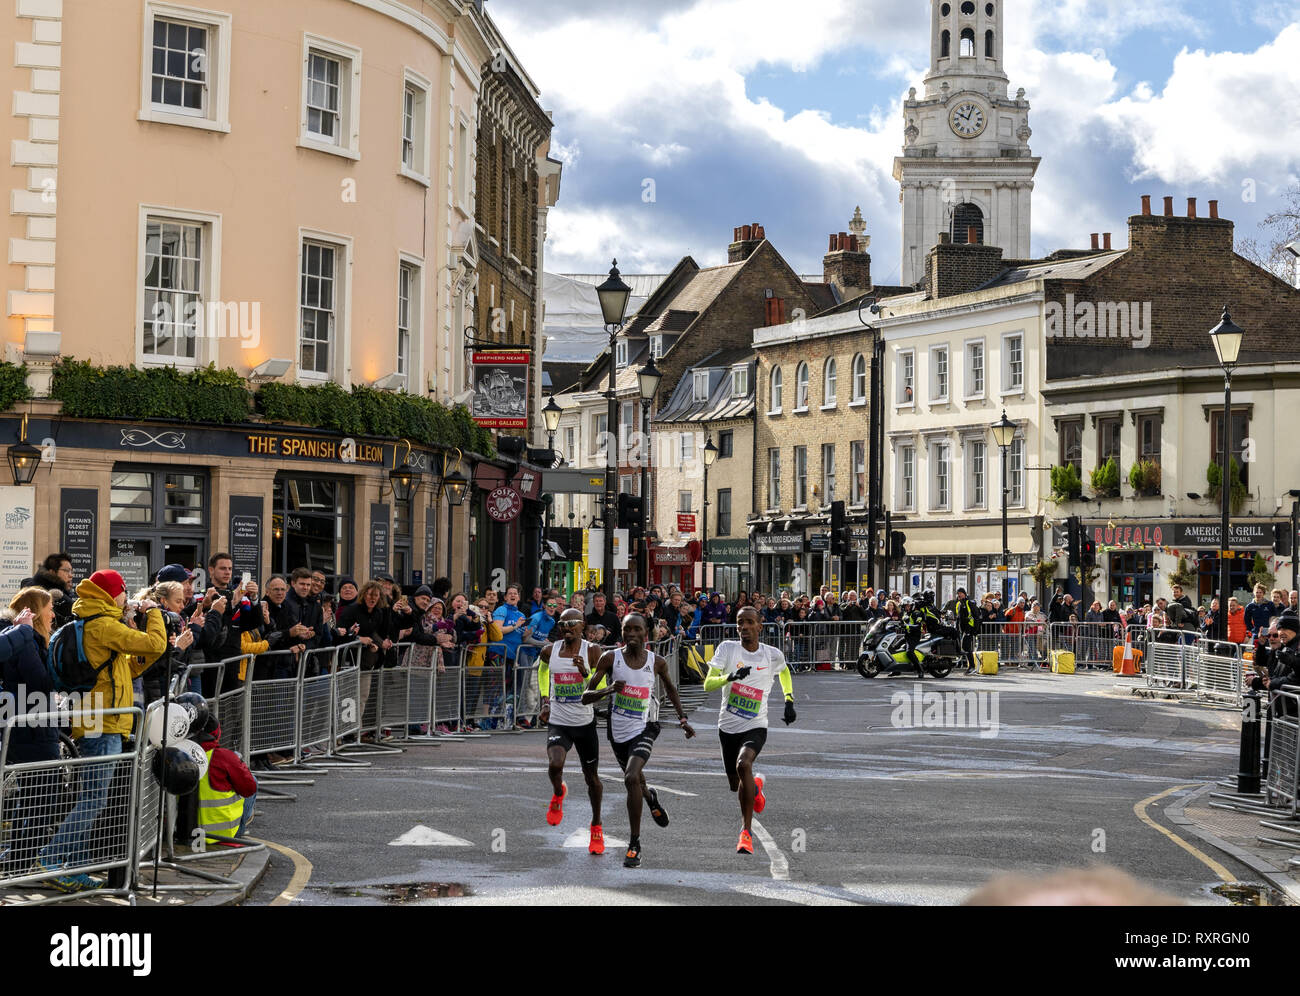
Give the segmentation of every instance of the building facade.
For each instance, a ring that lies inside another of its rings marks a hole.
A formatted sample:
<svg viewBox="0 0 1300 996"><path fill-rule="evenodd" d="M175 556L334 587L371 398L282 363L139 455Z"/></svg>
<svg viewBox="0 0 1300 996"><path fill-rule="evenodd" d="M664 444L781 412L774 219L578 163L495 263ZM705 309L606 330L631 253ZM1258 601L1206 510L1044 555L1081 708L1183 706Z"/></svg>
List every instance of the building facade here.
<svg viewBox="0 0 1300 996"><path fill-rule="evenodd" d="M54 363L62 357L109 365L231 370L250 387L275 382L311 387L362 385L429 398L449 410L464 399L464 325L473 308L476 139L484 79L504 51L495 27L474 3L318 0L292 5L220 0L198 6L154 0L119 0L73 5L54 0L23 0L2 17L16 36L12 112L0 119L11 161L5 306L7 360L26 361L37 397L49 392ZM473 502L453 510L430 484L458 469L488 491L489 478L521 475L518 462L485 460L483 453L271 423L255 417L227 427L132 420L111 427L74 418L56 403L36 404L28 429L57 442L57 457L36 476L35 544L40 556L69 542L68 507L93 525L88 561L195 565L239 538L262 572L290 568L303 558L331 574L392 572L408 583L442 574L468 587L484 583L469 557ZM396 502L387 474L404 460L423 472L424 487L407 503Z"/></svg>

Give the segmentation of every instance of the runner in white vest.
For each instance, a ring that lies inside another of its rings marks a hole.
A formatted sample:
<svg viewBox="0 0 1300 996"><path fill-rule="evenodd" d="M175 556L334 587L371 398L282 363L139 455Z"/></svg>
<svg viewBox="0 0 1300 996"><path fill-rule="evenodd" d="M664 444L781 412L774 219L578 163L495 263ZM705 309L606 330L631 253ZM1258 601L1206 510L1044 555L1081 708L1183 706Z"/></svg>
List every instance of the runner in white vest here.
<svg viewBox="0 0 1300 996"><path fill-rule="evenodd" d="M724 688L718 725L724 767L732 793L737 791L743 822L736 853L753 854L751 824L753 813L760 813L765 809L764 778L753 773L753 763L765 744L768 728L768 704L774 680L779 676L785 700L783 720L788 725L796 720L790 672L781 650L761 644L762 620L755 608L745 607L737 615L737 625L741 639L721 643L710 662L710 672L703 685L706 691Z"/></svg>
<svg viewBox="0 0 1300 996"><path fill-rule="evenodd" d="M603 829L601 825L602 785L597 771L599 754L597 726L593 706L581 704L587 679L598 663L603 649L584 640L585 621L581 610L572 607L561 614L556 626L563 639L549 644L542 650L538 671L539 691L542 697L540 720L548 724L547 752L549 777L554 792L545 817L549 825L559 825L563 818L563 802L568 790L561 777L567 754L576 745L591 804L592 816L589 852L596 855L604 852Z"/></svg>
<svg viewBox="0 0 1300 996"><path fill-rule="evenodd" d="M625 867L640 866L641 846L639 836L643 797L650 801L652 815L658 825L667 826L668 818L656 795L646 784L643 771L660 730L654 688L657 677L679 716L679 724L689 740L696 734L687 721L675 686L670 677L666 661L647 649L648 630L644 617L630 612L623 620L624 648L604 652L582 698L583 704L590 704L607 695L615 696L610 711L609 737L615 755L624 771L631 837L624 862ZM611 678L607 688L596 690L606 676Z"/></svg>

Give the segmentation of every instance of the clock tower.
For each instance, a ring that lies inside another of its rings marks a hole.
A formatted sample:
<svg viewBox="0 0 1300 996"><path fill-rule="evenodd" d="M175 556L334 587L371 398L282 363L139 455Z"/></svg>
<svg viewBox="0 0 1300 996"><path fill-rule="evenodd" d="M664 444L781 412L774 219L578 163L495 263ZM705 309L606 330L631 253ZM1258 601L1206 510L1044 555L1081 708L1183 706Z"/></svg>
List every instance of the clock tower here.
<svg viewBox="0 0 1300 996"><path fill-rule="evenodd" d="M901 283L908 286L923 279L926 255L942 233L949 233L954 243L967 243L969 230L975 229L976 241L1002 248L1005 259L1025 259L1030 257L1030 201L1038 160L1029 149L1028 103L1022 88L1011 98L1003 61L1003 0L931 0L931 61L922 96L912 87L903 106L904 148L894 162L893 176L899 183L902 208Z"/></svg>

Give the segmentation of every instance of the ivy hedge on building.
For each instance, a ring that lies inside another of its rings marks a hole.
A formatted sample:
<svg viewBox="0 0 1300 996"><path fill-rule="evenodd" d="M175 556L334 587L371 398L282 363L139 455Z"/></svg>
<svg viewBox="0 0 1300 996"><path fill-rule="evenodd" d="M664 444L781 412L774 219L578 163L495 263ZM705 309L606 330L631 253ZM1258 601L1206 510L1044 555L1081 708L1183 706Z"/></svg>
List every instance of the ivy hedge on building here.
<svg viewBox="0 0 1300 996"><path fill-rule="evenodd" d="M55 367L51 397L63 402L63 412L72 417L118 419L166 418L195 423L224 424L246 423L253 412L274 423L296 423L350 434L402 438L427 445L451 447L489 457L495 454L491 433L474 422L465 406L448 407L418 395L381 391L359 384L346 391L333 382L309 386L274 382L251 392L238 371L211 366L183 372L171 367L96 366L87 361L64 358ZM26 369L0 363L0 399L6 408L27 396Z"/></svg>
<svg viewBox="0 0 1300 996"><path fill-rule="evenodd" d="M18 402L25 400L30 396L30 390L27 383L27 368L25 364L15 364L7 362L0 362L0 411L6 411Z"/></svg>

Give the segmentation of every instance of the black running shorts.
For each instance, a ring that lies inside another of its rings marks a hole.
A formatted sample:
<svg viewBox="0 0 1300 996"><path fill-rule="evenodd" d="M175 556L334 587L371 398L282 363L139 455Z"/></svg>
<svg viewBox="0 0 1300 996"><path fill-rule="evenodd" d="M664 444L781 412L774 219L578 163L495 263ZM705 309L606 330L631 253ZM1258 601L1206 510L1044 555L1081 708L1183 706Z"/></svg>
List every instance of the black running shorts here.
<svg viewBox="0 0 1300 996"><path fill-rule="evenodd" d="M576 747L581 764L585 767L595 766L598 761L598 735L596 722L594 717L591 722L583 726L567 726L549 723L548 728L547 747L560 746L567 752Z"/></svg>
<svg viewBox="0 0 1300 996"><path fill-rule="evenodd" d="M661 730L660 724L656 722L648 722L643 732L630 740L622 743L614 742L611 737L610 741L613 752L622 769L626 771L630 758L634 756L640 757L647 762L650 757L653 745Z"/></svg>
<svg viewBox="0 0 1300 996"><path fill-rule="evenodd" d="M751 748L756 756L760 753L765 743L768 731L767 727L758 727L751 730L739 733L730 733L719 730L719 735L721 743L724 770L730 774L734 773L740 752L747 746Z"/></svg>

